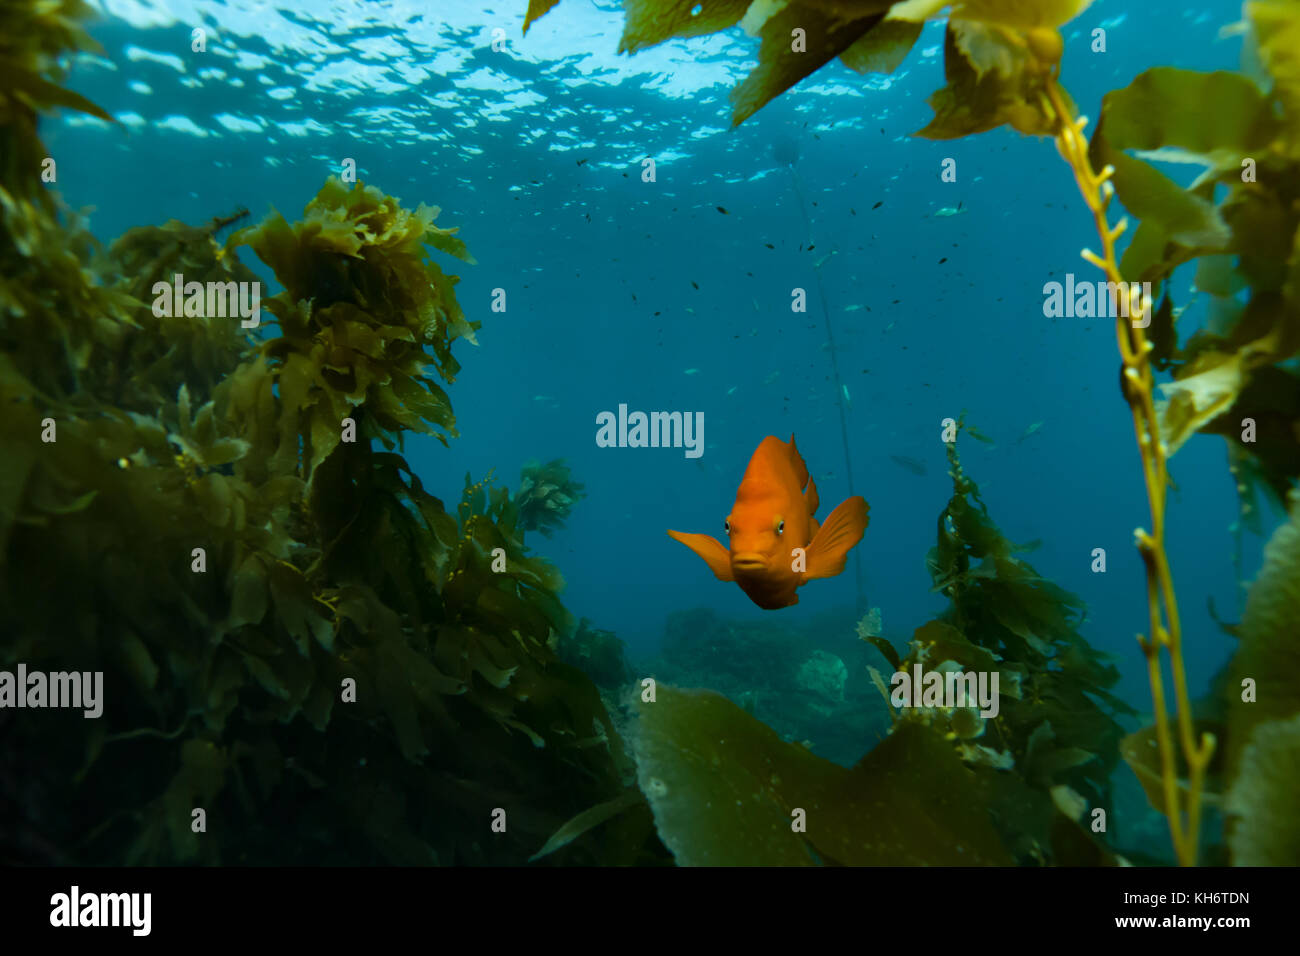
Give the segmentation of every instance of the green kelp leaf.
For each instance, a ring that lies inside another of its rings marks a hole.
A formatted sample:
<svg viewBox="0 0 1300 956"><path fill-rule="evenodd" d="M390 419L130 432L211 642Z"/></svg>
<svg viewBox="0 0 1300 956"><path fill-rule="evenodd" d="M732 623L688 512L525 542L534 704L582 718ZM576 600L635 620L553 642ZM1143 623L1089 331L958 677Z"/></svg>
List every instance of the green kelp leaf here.
<svg viewBox="0 0 1300 956"><path fill-rule="evenodd" d="M533 862L562 848L585 833L631 807L646 800L644 796L638 789L632 788L614 798L582 812L568 821L552 835L538 852L529 857L528 862Z"/></svg>
<svg viewBox="0 0 1300 956"><path fill-rule="evenodd" d="M1120 742L1120 755L1137 777L1150 804L1155 810L1166 815L1162 769L1155 726L1149 726L1125 736ZM1203 800L1212 805L1220 801L1220 778L1222 763L1220 749L1212 759L1202 789ZM1179 744L1177 722L1171 718L1170 731L1175 752L1175 771L1178 790L1184 800L1189 787L1187 766ZM1209 733L1221 740L1223 726L1212 720L1195 720L1194 731L1199 741L1201 733Z"/></svg>
<svg viewBox="0 0 1300 956"><path fill-rule="evenodd" d="M192 831L192 809L203 806L209 813L215 812L215 802L224 787L229 761L226 751L209 740L196 738L186 741L181 750L181 766L160 800L156 812L163 813L175 857L181 861L190 860L216 852L210 849L205 853L202 845L207 841Z"/></svg>
<svg viewBox="0 0 1300 956"><path fill-rule="evenodd" d="M1240 759L1239 771L1225 801L1229 847L1233 864L1240 866L1300 866L1300 815L1297 811L1297 796L1300 792L1300 717L1299 713L1289 719L1266 721L1255 726Z"/></svg>
<svg viewBox="0 0 1300 956"><path fill-rule="evenodd" d="M1120 199L1131 214L1145 223L1153 223L1172 240L1188 247L1211 250L1222 250L1228 245L1232 234L1213 204L1180 187L1172 180L1149 164L1110 147L1101 134L1101 125L1092 139L1093 162L1102 165L1110 164L1115 170L1112 181Z"/></svg>
<svg viewBox="0 0 1300 956"><path fill-rule="evenodd" d="M633 53L675 37L692 37L720 31L737 24L750 5L750 0L668 0L624 0L625 25L618 49L619 53ZM697 6L701 8L697 16L691 11Z"/></svg>
<svg viewBox="0 0 1300 956"><path fill-rule="evenodd" d="M233 629L244 625L257 624L261 622L267 610L268 602L266 566L257 555L249 555L240 566L234 577L229 616L227 623L228 628Z"/></svg>
<svg viewBox="0 0 1300 956"><path fill-rule="evenodd" d="M1230 408L1247 382L1251 370L1270 354L1276 337L1271 335L1230 353L1204 351L1180 370L1175 381L1158 385L1166 400L1157 403L1160 438L1167 444L1167 456L1171 457L1195 432Z"/></svg>
<svg viewBox="0 0 1300 956"><path fill-rule="evenodd" d="M12 92L34 109L43 111L58 107L68 108L91 115L110 123L117 123L116 119L96 104L80 94L42 79L32 74L19 71L5 70L6 84Z"/></svg>
<svg viewBox="0 0 1300 956"><path fill-rule="evenodd" d="M659 834L681 865L815 865L822 862L849 865L995 865L1011 862L991 826L976 777L963 766L949 745L923 725L904 725L850 770L816 756L800 745L785 743L775 732L720 695L707 691L677 689L659 684L655 703L638 703L639 723L635 743L639 785L649 800ZM796 833L791 829L795 809L806 812L807 833Z"/></svg>
<svg viewBox="0 0 1300 956"><path fill-rule="evenodd" d="M1186 151L1215 169L1239 169L1242 158L1263 152L1276 137L1280 127L1267 99L1251 81L1240 74L1222 71L1208 73L1158 66L1142 73L1126 87L1105 94L1097 135L1103 135L1112 149L1161 150L1171 148Z"/></svg>
<svg viewBox="0 0 1300 956"><path fill-rule="evenodd" d="M1232 661L1232 677L1226 689L1229 710L1227 751L1230 768L1236 769L1255 725L1267 721L1290 718L1300 712L1300 642L1296 638L1296 623L1300 619L1300 497L1291 492L1289 520L1275 531L1265 549L1263 566L1248 594L1245 611L1240 625L1238 650ZM1248 679L1254 682L1256 698L1255 702L1242 702L1243 682Z"/></svg>
<svg viewBox="0 0 1300 956"><path fill-rule="evenodd" d="M848 67L858 73L892 74L907 56L922 32L923 23L901 20L887 19L866 33L841 54L840 59Z"/></svg>
<svg viewBox="0 0 1300 956"><path fill-rule="evenodd" d="M1296 131L1295 119L1300 116L1300 11L1292 0L1258 0L1244 4L1245 17L1251 24L1254 44L1258 56L1274 83L1274 91L1284 104L1292 122L1289 126L1292 153L1300 151L1300 132Z"/></svg>
<svg viewBox="0 0 1300 956"><path fill-rule="evenodd" d="M869 31L883 21L884 12L849 20L803 5L796 1L775 13L762 25L758 65L742 83L733 90L730 97L733 105L732 125L737 126L767 103L844 52ZM806 49L792 50L792 37L797 29L802 31ZM882 2L882 10L888 6Z"/></svg>
<svg viewBox="0 0 1300 956"><path fill-rule="evenodd" d="M1278 507L1285 510L1288 491L1300 477L1300 448L1297 444L1296 422L1300 422L1300 376L1279 366L1267 366L1253 371L1249 382L1226 413L1203 428L1203 432L1221 435L1229 442L1233 457L1230 461L1243 507L1243 518L1257 526L1259 518L1253 499L1260 489L1266 490ZM1243 421L1250 419L1254 424L1253 441L1243 441Z"/></svg>

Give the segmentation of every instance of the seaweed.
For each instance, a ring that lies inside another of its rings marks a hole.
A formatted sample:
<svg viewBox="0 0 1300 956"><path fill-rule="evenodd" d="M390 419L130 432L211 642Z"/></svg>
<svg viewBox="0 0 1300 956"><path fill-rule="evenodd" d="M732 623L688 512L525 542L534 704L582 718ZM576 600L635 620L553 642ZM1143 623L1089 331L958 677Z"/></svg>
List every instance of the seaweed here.
<svg viewBox="0 0 1300 956"><path fill-rule="evenodd" d="M514 496L514 505L517 511L519 527L524 530L536 530L549 539L568 517L575 503L585 495L582 484L573 480L568 466L559 458L546 463L530 462L522 469L519 485Z"/></svg>
<svg viewBox="0 0 1300 956"><path fill-rule="evenodd" d="M643 800L628 798L633 768L593 682L555 655L557 636L573 631L558 570L523 544L525 528L557 528L580 487L568 477L517 492L468 478L454 508L427 491L399 450L408 431L453 438L456 423L445 390L461 370L452 345L475 332L435 254L474 262L454 230L435 226L436 207L408 209L373 186L328 181L293 225L277 213L217 241L242 213L194 226L174 221L130 230L103 253L56 203L17 198L10 171L2 170L5 203L0 222L0 399L6 406L0 437L0 665L103 672L106 703L101 719L5 711L6 756L25 768L21 781L0 787L0 856L10 862L121 863L349 863L665 862ZM248 248L272 269L283 290L265 301L275 321L252 333L205 301L176 315L156 315L148 300L156 282L257 282L238 255ZM70 30L55 37L38 29L0 49L0 62L48 64L49 52L81 36ZM79 4L7 5L4 16L49 25ZM39 150L29 113L0 114L0 134ZM576 828L571 821L613 804L621 811ZM505 833L489 828L498 809L509 817Z"/></svg>

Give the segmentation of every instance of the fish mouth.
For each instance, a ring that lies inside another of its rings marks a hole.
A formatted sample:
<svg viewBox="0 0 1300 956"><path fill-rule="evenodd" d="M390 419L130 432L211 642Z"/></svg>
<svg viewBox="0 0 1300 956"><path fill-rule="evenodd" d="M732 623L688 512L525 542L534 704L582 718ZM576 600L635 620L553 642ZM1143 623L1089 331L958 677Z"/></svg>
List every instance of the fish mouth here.
<svg viewBox="0 0 1300 956"><path fill-rule="evenodd" d="M740 553L732 557L731 564L734 571L758 571L766 569L768 563L765 557L758 553Z"/></svg>

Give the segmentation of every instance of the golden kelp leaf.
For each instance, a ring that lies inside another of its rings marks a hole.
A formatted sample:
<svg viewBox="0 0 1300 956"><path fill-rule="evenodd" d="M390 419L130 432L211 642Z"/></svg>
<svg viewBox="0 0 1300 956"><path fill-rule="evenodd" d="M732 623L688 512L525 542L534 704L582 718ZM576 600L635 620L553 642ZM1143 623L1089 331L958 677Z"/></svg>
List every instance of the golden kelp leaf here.
<svg viewBox="0 0 1300 956"><path fill-rule="evenodd" d="M1238 169L1242 158L1263 152L1277 135L1280 126L1268 100L1252 82L1240 74L1223 71L1201 72L1158 66L1141 73L1128 86L1105 94L1098 130L1102 130L1109 145L1115 149L1159 150L1169 148L1184 151L1212 167Z"/></svg>
<svg viewBox="0 0 1300 956"><path fill-rule="evenodd" d="M1288 0L1258 0L1244 4L1244 12L1253 29L1253 37L1259 57L1275 84L1275 91L1284 104L1293 121L1288 127L1293 155L1300 146L1300 134L1296 130L1294 119L1300 115L1300 10L1295 3Z"/></svg>
<svg viewBox="0 0 1300 956"><path fill-rule="evenodd" d="M873 73L888 74L893 73L906 57L921 34L923 24L900 20L886 19L853 43L839 58L844 64L858 73Z"/></svg>
<svg viewBox="0 0 1300 956"><path fill-rule="evenodd" d="M1167 456L1171 457L1200 427L1217 417L1230 407L1245 384L1248 369L1244 352L1223 353L1208 352L1200 355L1176 381L1158 385L1167 400L1159 403L1157 408L1160 438L1167 444Z"/></svg>
<svg viewBox="0 0 1300 956"><path fill-rule="evenodd" d="M1017 29L1030 29L1038 27L1058 27L1072 19L1089 6L1092 0L968 0L960 1L952 4L954 18L978 20ZM891 19L900 19L920 22L937 14L944 7L949 5L952 0L905 0L894 5L889 14Z"/></svg>
<svg viewBox="0 0 1300 956"><path fill-rule="evenodd" d="M523 33L526 34L530 25L557 5L560 0L529 0L525 21L523 28Z"/></svg>
<svg viewBox="0 0 1300 956"><path fill-rule="evenodd" d="M1228 819L1227 838L1233 864L1240 866L1300 866L1300 815L1297 811L1297 796L1300 792L1300 717L1299 713L1287 720L1268 721L1255 726L1240 760L1238 775L1227 795L1224 810Z"/></svg>
<svg viewBox="0 0 1300 956"><path fill-rule="evenodd" d="M1100 125L1090 147L1094 162L1099 164L1098 169L1110 164L1115 170L1112 181L1121 200L1130 213L1145 224L1154 222L1169 239L1190 247L1217 250L1227 248L1231 235L1218 210L1213 204L1183 189L1151 165L1112 148L1102 137Z"/></svg>
<svg viewBox="0 0 1300 956"><path fill-rule="evenodd" d="M952 18L946 30L944 62L947 85L933 94L928 101L935 113L934 120L913 135L934 139L953 139L989 130L1005 124L1029 135L1052 135L1056 121L1043 112L1040 102L1044 79L1040 64L1016 43L978 23ZM963 44L977 53L983 74L962 50Z"/></svg>
<svg viewBox="0 0 1300 956"><path fill-rule="evenodd" d="M624 0L625 25L618 49L620 53L631 53L655 45L673 37L690 37L716 32L736 25L750 5L750 0L659 0ZM698 15L691 15L697 5L700 9Z"/></svg>
<svg viewBox="0 0 1300 956"><path fill-rule="evenodd" d="M1227 747L1230 772L1236 769L1255 725L1265 721L1291 718L1300 711L1300 643L1296 639L1296 622L1300 620L1300 592L1295 584L1300 578L1300 498L1292 491L1289 520L1276 530L1265 548L1263 565L1248 594L1246 606L1239 630L1240 644L1231 666L1232 679L1227 684L1229 714ZM1256 698L1254 702L1242 702L1243 682L1248 679L1254 682Z"/></svg>
<svg viewBox="0 0 1300 956"><path fill-rule="evenodd" d="M1162 814L1166 814L1161 763L1155 726L1149 726L1125 736L1120 742L1120 754L1137 777L1151 806ZM1216 806L1220 799L1220 770L1222 763L1220 750L1213 757L1202 785L1203 802ZM1176 786L1179 792L1185 795L1188 789L1187 768L1178 740L1177 724L1171 719L1170 731L1175 753ZM1194 723L1194 734L1199 741L1202 734L1209 733L1217 739L1221 739L1224 728L1217 721L1196 719Z"/></svg>
<svg viewBox="0 0 1300 956"><path fill-rule="evenodd" d="M660 836L681 865L997 865L1011 862L991 824L978 779L938 734L919 724L903 724L850 770L816 756L801 745L786 743L775 732L720 695L709 691L682 690L659 684L655 703L638 703L637 769L639 786L649 800ZM791 825L795 809L806 812L807 833L795 833Z"/></svg>
<svg viewBox="0 0 1300 956"><path fill-rule="evenodd" d="M883 12L848 21L795 3L769 18L762 28L758 67L730 94L733 107L732 126L738 125L768 102L842 53L883 20ZM794 32L798 30L807 47L798 52L792 49Z"/></svg>

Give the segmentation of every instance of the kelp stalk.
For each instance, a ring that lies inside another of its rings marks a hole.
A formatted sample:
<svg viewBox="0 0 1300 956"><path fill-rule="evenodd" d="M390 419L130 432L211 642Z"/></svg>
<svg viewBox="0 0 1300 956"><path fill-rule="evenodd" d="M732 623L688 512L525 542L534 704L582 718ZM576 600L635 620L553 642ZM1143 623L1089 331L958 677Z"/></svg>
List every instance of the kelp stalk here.
<svg viewBox="0 0 1300 956"><path fill-rule="evenodd" d="M1148 297L1139 300L1136 287L1124 286L1114 244L1127 228L1127 218L1111 227L1106 213L1115 192L1109 181L1115 170L1109 164L1099 172L1093 170L1083 132L1087 117L1074 118L1054 75L1045 83L1045 112L1057 120L1055 139L1060 153L1072 169L1085 202L1091 210L1102 245L1101 255L1084 248L1082 257L1103 271L1116 290L1129 289L1129 309L1115 308L1117 336L1122 359L1121 384L1132 413L1151 513L1152 532L1137 528L1134 535L1146 569L1150 637L1137 636L1147 661L1160 755L1165 808L1177 857L1181 865L1195 866L1198 851L1202 788L1216 742L1208 732L1196 740L1183 658L1177 601L1164 538L1167 491L1167 446L1161 441L1154 399L1154 377L1149 356L1154 347L1144 330L1152 305ZM1179 742L1188 768L1188 784L1185 807L1179 799L1177 760L1166 710L1160 649L1168 651L1176 700Z"/></svg>
<svg viewBox="0 0 1300 956"><path fill-rule="evenodd" d="M823 317L828 350L830 355L833 381L835 386L847 481L850 496L856 494L848 435L846 400L847 392L841 379L835 342L819 265L814 264L814 275ZM781 159L790 171L793 187L804 222L810 249L813 244L811 221L807 209L794 161L797 151ZM866 613L869 607L866 597L861 555L860 550L855 549L853 553L857 602L856 613L860 615Z"/></svg>

